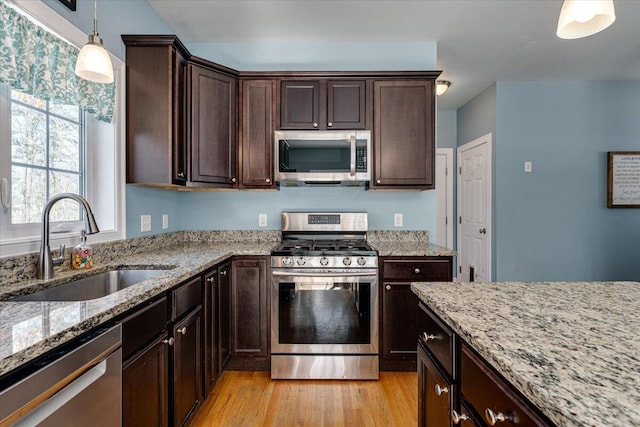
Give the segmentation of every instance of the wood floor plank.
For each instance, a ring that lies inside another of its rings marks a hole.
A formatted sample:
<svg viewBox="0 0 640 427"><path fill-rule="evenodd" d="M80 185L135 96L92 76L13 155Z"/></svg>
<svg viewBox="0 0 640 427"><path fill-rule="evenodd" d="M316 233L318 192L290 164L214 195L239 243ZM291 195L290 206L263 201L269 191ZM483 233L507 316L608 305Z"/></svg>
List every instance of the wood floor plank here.
<svg viewBox="0 0 640 427"><path fill-rule="evenodd" d="M315 427L336 426L404 427L417 425L417 374L409 372L381 372L379 381L278 380L271 380L268 372L225 371L217 381L210 395L201 406L190 425L194 427L220 426L225 427Z"/></svg>

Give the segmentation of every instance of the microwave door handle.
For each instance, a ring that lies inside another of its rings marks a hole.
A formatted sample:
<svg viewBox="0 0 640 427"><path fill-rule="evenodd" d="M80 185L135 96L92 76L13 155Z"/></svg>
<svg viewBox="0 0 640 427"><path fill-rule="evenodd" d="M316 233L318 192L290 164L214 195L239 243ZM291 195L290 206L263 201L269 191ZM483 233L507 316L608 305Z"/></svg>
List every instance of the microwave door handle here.
<svg viewBox="0 0 640 427"><path fill-rule="evenodd" d="M350 176L354 177L355 176L356 168L356 136L351 134L350 139Z"/></svg>

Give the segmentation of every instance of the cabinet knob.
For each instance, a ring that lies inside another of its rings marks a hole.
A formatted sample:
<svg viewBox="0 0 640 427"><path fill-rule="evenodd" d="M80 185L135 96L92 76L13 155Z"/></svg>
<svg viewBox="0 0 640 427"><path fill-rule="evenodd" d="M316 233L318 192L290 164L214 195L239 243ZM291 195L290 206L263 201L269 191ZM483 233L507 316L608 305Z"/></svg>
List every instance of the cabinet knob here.
<svg viewBox="0 0 640 427"><path fill-rule="evenodd" d="M437 339L436 338L436 336L431 334L426 333L428 332L423 332L421 337L422 341L426 344L428 341Z"/></svg>
<svg viewBox="0 0 640 427"><path fill-rule="evenodd" d="M391 290L392 286L391 288L391 285L386 285L385 288L387 291Z"/></svg>
<svg viewBox="0 0 640 427"><path fill-rule="evenodd" d="M186 335L187 331L187 330L186 326L181 328L176 331L177 332L183 335Z"/></svg>
<svg viewBox="0 0 640 427"><path fill-rule="evenodd" d="M185 174L184 172L180 172L176 175L180 178L185 178Z"/></svg>
<svg viewBox="0 0 640 427"><path fill-rule="evenodd" d="M463 413L462 414L458 414L456 410L452 410L451 415L451 419L454 424L458 424L463 420L470 420L470 417L467 415Z"/></svg>
<svg viewBox="0 0 640 427"><path fill-rule="evenodd" d="M206 281L208 283L212 283L214 282L214 278L215 277L211 276L207 278Z"/></svg>
<svg viewBox="0 0 640 427"><path fill-rule="evenodd" d="M236 182L236 178L234 176L232 179L231 177L231 182L234 183Z"/></svg>
<svg viewBox="0 0 640 427"><path fill-rule="evenodd" d="M270 178L266 178L265 182L266 180L266 183L270 183L271 181L271 179Z"/></svg>
<svg viewBox="0 0 640 427"><path fill-rule="evenodd" d="M318 123L314 122L313 125L314 128L317 128L318 127Z"/></svg>
<svg viewBox="0 0 640 427"><path fill-rule="evenodd" d="M381 180L379 179L377 180L376 181L377 184L381 184Z"/></svg>
<svg viewBox="0 0 640 427"><path fill-rule="evenodd" d="M449 391L448 387L443 387L438 384L436 384L434 388L437 396L440 396L445 393L448 393Z"/></svg>
<svg viewBox="0 0 640 427"><path fill-rule="evenodd" d="M332 127L333 125L333 123L332 122L328 122L327 125L328 127Z"/></svg>
<svg viewBox="0 0 640 427"><path fill-rule="evenodd" d="M221 272L220 270L220 275L225 276L227 275L227 271L226 270L222 270Z"/></svg>
<svg viewBox="0 0 640 427"><path fill-rule="evenodd" d="M174 342L174 338L172 336L171 338L163 340L162 343L165 344L170 345L168 346L173 346Z"/></svg>
<svg viewBox="0 0 640 427"><path fill-rule="evenodd" d="M421 270L419 268L415 268L414 271L415 274L420 274Z"/></svg>
<svg viewBox="0 0 640 427"><path fill-rule="evenodd" d="M490 408L486 408L485 411L485 418L488 424L492 426L499 422L511 421L512 417L506 416L504 414L500 412L496 413L491 410Z"/></svg>

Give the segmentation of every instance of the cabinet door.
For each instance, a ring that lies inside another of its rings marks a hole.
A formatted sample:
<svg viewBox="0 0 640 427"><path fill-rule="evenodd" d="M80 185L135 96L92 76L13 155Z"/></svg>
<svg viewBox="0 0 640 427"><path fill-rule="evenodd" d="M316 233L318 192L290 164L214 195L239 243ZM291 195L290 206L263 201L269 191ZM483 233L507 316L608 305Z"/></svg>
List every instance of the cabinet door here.
<svg viewBox="0 0 640 427"><path fill-rule="evenodd" d="M175 324L173 328L174 345L173 350L173 402L174 426L182 426L194 412L201 401L202 370L201 365L202 355L201 338L202 309L199 307L190 313L181 321Z"/></svg>
<svg viewBox="0 0 640 427"><path fill-rule="evenodd" d="M222 373L231 355L230 329L231 315L231 268L230 263L226 263L218 268L218 347L219 351L218 356L218 371Z"/></svg>
<svg viewBox="0 0 640 427"><path fill-rule="evenodd" d="M416 370L416 338L418 334L418 298L411 290L409 283L402 283L384 282L382 293L382 347L381 369L401 370ZM396 361L409 361L405 365L394 363Z"/></svg>
<svg viewBox="0 0 640 427"><path fill-rule="evenodd" d="M258 259L239 259L232 262L232 340L232 353L234 357L267 357L268 353L269 307L267 277L267 263L265 258Z"/></svg>
<svg viewBox="0 0 640 427"><path fill-rule="evenodd" d="M451 416L450 416L453 405L454 390L452 390L452 385L448 383L440 373L422 347L418 346L418 385L419 389L418 406L418 426L437 427L452 426Z"/></svg>
<svg viewBox="0 0 640 427"><path fill-rule="evenodd" d="M327 82L327 121L326 125L327 129L339 129L356 130L365 129L366 107L366 82L363 80L336 80Z"/></svg>
<svg viewBox="0 0 640 427"><path fill-rule="evenodd" d="M168 338L165 333L134 358L127 362L122 371L123 391L123 426L137 427L142 426L169 426L168 416L169 410L169 353Z"/></svg>
<svg viewBox="0 0 640 427"><path fill-rule="evenodd" d="M281 81L280 118L280 129L318 129L321 121L320 102L320 81L313 81L298 80L294 81Z"/></svg>
<svg viewBox="0 0 640 427"><path fill-rule="evenodd" d="M218 279L218 271L215 269L204 276L204 298L203 303L204 321L204 325L203 329L204 333L204 353L203 357L204 363L204 397L208 395L220 373L218 360L219 356L218 337Z"/></svg>
<svg viewBox="0 0 640 427"><path fill-rule="evenodd" d="M244 80L241 88L242 98L242 126L240 142L241 160L241 180L240 187L245 188L267 188L274 187L273 173L274 175L273 154L274 150L273 115L275 80Z"/></svg>
<svg viewBox="0 0 640 427"><path fill-rule="evenodd" d="M198 183L218 184L219 186L232 187L236 181L236 79L197 65L190 64L191 82L191 181Z"/></svg>
<svg viewBox="0 0 640 427"><path fill-rule="evenodd" d="M435 120L434 105L434 82L430 80L408 80L404 81L374 81L374 133L373 137L374 155L373 187L428 189L434 189L434 124Z"/></svg>

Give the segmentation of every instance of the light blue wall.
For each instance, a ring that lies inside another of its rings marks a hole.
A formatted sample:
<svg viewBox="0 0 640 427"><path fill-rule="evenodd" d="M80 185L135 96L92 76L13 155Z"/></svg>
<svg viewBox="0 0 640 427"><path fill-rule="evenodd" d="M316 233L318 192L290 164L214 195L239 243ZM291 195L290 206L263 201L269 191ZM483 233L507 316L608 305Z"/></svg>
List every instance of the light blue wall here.
<svg viewBox="0 0 640 427"><path fill-rule="evenodd" d="M180 201L180 193L176 191L172 191L154 188L149 188L132 185L127 185L126 196L126 202L127 212L126 216L127 228L126 234L127 238L131 238L169 232L182 230L183 219L183 212ZM141 230L141 215L147 215L151 215L151 231L142 233ZM169 229L162 230L162 214L169 214Z"/></svg>
<svg viewBox="0 0 640 427"><path fill-rule="evenodd" d="M493 243L497 251L497 266L496 279L501 281L520 280L640 280L640 211L636 209L610 209L606 208L607 170L607 151L640 150L640 81L587 81L581 82L498 82L497 97L497 160L495 164L497 195L495 199L498 229ZM533 162L533 173L524 173L523 163L528 160Z"/></svg>

